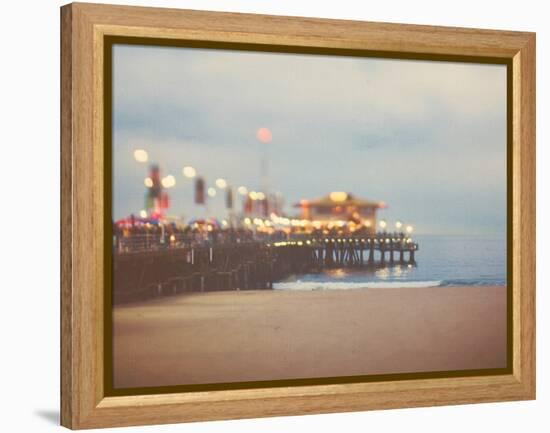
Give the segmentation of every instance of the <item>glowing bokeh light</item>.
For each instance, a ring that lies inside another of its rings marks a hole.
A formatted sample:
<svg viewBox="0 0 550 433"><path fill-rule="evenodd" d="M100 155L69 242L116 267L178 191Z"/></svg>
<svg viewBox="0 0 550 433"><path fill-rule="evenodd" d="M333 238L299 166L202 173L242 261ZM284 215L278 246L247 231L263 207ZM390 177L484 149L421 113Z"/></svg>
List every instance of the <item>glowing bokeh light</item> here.
<svg viewBox="0 0 550 433"><path fill-rule="evenodd" d="M144 183L146 187L151 188L153 185L153 180L149 177L148 177L144 179Z"/></svg>
<svg viewBox="0 0 550 433"><path fill-rule="evenodd" d="M137 162L143 163L148 161L148 155L146 151L142 149L138 149L134 151L134 157Z"/></svg>
<svg viewBox="0 0 550 433"><path fill-rule="evenodd" d="M246 195L248 194L248 190L245 186L242 186L238 187L238 193L242 195Z"/></svg>
<svg viewBox="0 0 550 433"><path fill-rule="evenodd" d="M329 196L332 201L337 202L342 202L348 199L348 194L345 192L331 192Z"/></svg>
<svg viewBox="0 0 550 433"><path fill-rule="evenodd" d="M194 178L196 175L196 169L190 166L184 166L182 170L183 175L188 178Z"/></svg>
<svg viewBox="0 0 550 433"><path fill-rule="evenodd" d="M207 191L208 196L213 197L217 196L216 195L216 189L212 187L209 187Z"/></svg>
<svg viewBox="0 0 550 433"><path fill-rule="evenodd" d="M227 187L227 182L226 180L222 178L217 178L219 179L216 179L215 183L218 188L223 189Z"/></svg>
<svg viewBox="0 0 550 433"><path fill-rule="evenodd" d="M379 223L380 228L384 229L385 227L386 229L387 224L385 220L381 220Z"/></svg>
<svg viewBox="0 0 550 433"><path fill-rule="evenodd" d="M263 143L268 143L272 141L272 135L271 131L267 128L266 127L262 127L257 130L256 136L259 141Z"/></svg>
<svg viewBox="0 0 550 433"><path fill-rule="evenodd" d="M165 177L164 177L161 182L163 187L166 188L170 188L176 185L176 180L174 176L173 175L169 175Z"/></svg>

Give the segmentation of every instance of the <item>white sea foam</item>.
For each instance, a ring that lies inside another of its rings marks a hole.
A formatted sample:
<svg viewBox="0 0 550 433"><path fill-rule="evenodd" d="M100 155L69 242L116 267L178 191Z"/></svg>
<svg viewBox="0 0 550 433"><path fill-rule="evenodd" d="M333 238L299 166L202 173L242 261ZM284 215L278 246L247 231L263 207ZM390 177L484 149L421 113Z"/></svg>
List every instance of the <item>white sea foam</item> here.
<svg viewBox="0 0 550 433"><path fill-rule="evenodd" d="M439 280L429 281L404 281L382 282L346 282L332 281L328 282L314 281L298 281L294 282L286 282L276 283L272 286L277 290L338 290L361 289L394 288L411 288L434 287L443 285L443 281Z"/></svg>

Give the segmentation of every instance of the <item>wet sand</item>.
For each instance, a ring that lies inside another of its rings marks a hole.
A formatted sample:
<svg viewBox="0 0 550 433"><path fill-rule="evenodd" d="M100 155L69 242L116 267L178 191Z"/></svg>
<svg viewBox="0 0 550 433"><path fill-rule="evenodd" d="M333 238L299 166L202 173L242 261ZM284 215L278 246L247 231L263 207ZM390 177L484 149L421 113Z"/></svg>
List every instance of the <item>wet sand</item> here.
<svg viewBox="0 0 550 433"><path fill-rule="evenodd" d="M148 302L115 307L113 317L114 387L119 388L339 376L492 368L506 367L506 288L498 286L484 287L448 287L373 289L318 291L252 291L195 293L163 298Z"/></svg>

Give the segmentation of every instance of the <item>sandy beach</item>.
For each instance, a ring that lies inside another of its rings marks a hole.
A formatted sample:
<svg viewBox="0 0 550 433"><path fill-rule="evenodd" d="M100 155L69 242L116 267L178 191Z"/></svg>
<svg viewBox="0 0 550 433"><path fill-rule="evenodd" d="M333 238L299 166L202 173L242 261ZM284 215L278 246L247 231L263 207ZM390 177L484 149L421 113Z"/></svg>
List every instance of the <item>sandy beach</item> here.
<svg viewBox="0 0 550 433"><path fill-rule="evenodd" d="M462 287L401 288L311 291L252 291L195 293L157 299L149 302L115 307L113 315L114 388L340 376L506 367L506 289L502 286L471 286Z"/></svg>

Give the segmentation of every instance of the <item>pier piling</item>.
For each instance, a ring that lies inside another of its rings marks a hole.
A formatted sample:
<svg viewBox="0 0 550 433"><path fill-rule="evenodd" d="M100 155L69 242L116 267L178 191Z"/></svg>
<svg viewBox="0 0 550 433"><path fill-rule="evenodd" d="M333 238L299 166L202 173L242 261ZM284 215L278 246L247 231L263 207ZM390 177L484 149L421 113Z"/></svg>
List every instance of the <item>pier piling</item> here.
<svg viewBox="0 0 550 433"><path fill-rule="evenodd" d="M123 252L114 251L113 258L114 276L112 292L115 303L148 298L152 296L171 295L192 291L273 289L274 283L292 275L317 272L333 268L358 268L373 269L396 264L395 254L399 253L399 264L405 264L405 253L408 253L408 264L415 264L415 254L419 245L406 238L388 238L384 235L367 237L320 237L302 236L275 242L257 241L201 246L178 245L161 249L152 247L152 241L148 236L146 242L140 241L140 249L125 248ZM374 258L376 250L379 254L379 259Z"/></svg>

